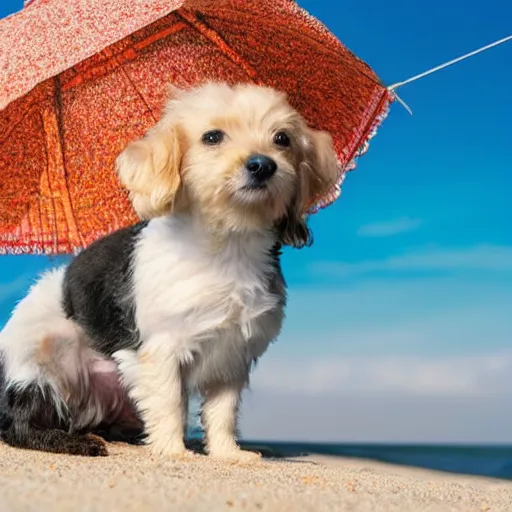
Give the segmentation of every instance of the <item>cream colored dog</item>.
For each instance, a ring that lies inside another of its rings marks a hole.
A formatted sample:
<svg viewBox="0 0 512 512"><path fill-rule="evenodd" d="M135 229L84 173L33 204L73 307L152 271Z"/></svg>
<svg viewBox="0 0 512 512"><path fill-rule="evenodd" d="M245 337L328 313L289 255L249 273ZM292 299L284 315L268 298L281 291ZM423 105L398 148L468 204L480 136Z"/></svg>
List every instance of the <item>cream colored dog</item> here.
<svg viewBox="0 0 512 512"><path fill-rule="evenodd" d="M202 411L208 454L219 458L244 459L255 455L241 451L236 442L237 410L253 364L280 333L287 298L279 260L281 245L302 247L311 241L304 213L315 197L326 194L334 184L340 172L329 134L310 129L281 92L253 85L208 84L188 91L173 91L162 117L143 139L130 144L117 159L118 174L143 222L98 240L63 268L43 276L19 305L0 336L0 352L3 362L3 438L12 445L35 449L92 455L106 454L105 444L89 433L135 423L141 418L152 451L168 456L186 456L184 440L189 394L200 393L204 400Z"/></svg>

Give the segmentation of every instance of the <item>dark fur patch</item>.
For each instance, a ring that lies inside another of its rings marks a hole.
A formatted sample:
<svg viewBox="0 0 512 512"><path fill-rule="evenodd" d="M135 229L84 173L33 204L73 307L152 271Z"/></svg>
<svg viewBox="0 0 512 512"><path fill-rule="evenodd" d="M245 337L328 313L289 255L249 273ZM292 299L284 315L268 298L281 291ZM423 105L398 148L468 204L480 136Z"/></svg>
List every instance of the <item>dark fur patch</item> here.
<svg viewBox="0 0 512 512"><path fill-rule="evenodd" d="M311 246L313 243L313 238L312 233L307 224L306 220L290 213L278 221L275 226L275 228L283 245L290 246L298 249Z"/></svg>
<svg viewBox="0 0 512 512"><path fill-rule="evenodd" d="M93 343L93 348L108 355L122 348L136 348L140 341L134 318L134 303L131 297L131 279L135 247L141 231L148 223L142 222L134 226L120 230L94 243L72 260L66 271L63 286L63 305L66 315L82 327ZM34 383L23 388L7 387L0 364L0 437L8 444L22 448L77 455L96 456L107 455L106 445L102 438L92 433L78 432L73 428L73 409L59 415L50 386L42 387ZM118 424L98 426L97 432L107 439L140 442L142 430ZM81 405L69 403L72 409Z"/></svg>
<svg viewBox="0 0 512 512"><path fill-rule="evenodd" d="M135 445L144 445L146 441L147 435L142 428L126 428L115 423L114 425L107 425L103 426L101 425L93 430L92 433L95 434L108 442L120 442Z"/></svg>
<svg viewBox="0 0 512 512"><path fill-rule="evenodd" d="M68 418L59 416L55 404L52 400L52 393L50 387L42 388L34 383L22 389L12 388L5 388L5 382L2 377L0 393L1 429L0 438L8 444L15 447L57 453L88 456L104 456L108 455L105 442L99 437L89 434L76 433L71 431L71 424Z"/></svg>
<svg viewBox="0 0 512 512"><path fill-rule="evenodd" d="M279 297L279 305L283 308L285 308L287 303L287 285L282 270L281 263L282 247L281 243L277 243L271 248L270 255L274 272L269 277L269 290L275 295Z"/></svg>
<svg viewBox="0 0 512 512"><path fill-rule="evenodd" d="M93 243L75 258L67 268L64 280L64 308L66 315L82 327L98 351L111 355L119 349L136 348L140 341L134 317L134 301L131 296L133 260L134 252L140 233L148 222L142 222L137 225L120 230Z"/></svg>

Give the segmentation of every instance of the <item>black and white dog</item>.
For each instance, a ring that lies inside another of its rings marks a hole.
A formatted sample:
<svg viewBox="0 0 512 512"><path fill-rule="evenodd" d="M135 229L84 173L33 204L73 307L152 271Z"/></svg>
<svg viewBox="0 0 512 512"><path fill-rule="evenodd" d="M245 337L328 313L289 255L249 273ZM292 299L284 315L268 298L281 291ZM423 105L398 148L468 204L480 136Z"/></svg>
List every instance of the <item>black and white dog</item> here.
<svg viewBox="0 0 512 512"><path fill-rule="evenodd" d="M278 335L283 320L286 294L279 259L281 245L304 246L311 241L303 213L314 199L329 193L340 172L329 134L310 129L282 94L272 89L251 85L208 84L188 91L174 91L159 122L139 141L131 143L117 159L118 177L129 192L135 209L144 221L99 240L79 254L69 266L46 273L17 306L0 336L1 378L0 418L2 439L12 446L72 454L107 455L106 444L94 431L143 427L152 451L169 456L187 456L184 440L189 393L199 393L203 396L202 419L205 428L207 453L215 457L244 460L255 456L239 449L236 440L237 413L242 391L248 384L250 368Z"/></svg>

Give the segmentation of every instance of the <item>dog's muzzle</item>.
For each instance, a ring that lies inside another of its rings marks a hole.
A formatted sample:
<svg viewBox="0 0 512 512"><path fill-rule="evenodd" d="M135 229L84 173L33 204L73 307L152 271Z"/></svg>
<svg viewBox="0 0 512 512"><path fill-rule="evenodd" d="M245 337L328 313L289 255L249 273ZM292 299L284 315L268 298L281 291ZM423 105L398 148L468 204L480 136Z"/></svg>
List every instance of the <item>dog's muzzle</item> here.
<svg viewBox="0 0 512 512"><path fill-rule="evenodd" d="M251 156L246 163L246 167L251 179L251 185L258 187L262 186L274 175L277 169L277 165L275 161L267 156L257 154Z"/></svg>

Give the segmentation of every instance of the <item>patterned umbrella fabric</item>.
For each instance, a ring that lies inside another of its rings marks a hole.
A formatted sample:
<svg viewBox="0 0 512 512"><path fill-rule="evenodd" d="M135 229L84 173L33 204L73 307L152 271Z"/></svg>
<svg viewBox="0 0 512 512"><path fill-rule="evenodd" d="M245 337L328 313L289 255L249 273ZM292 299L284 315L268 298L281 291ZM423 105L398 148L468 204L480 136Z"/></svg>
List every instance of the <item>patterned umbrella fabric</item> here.
<svg viewBox="0 0 512 512"><path fill-rule="evenodd" d="M76 252L102 235L137 221L126 194L117 181L113 161L129 141L139 137L158 119L169 81L182 88L209 80L260 83L286 91L290 101L312 126L332 133L340 164L339 182L326 197L316 198L308 213L331 204L339 196L341 183L386 114L392 97L371 68L351 53L321 23L289 0L33 0L20 12L0 21L0 253L35 253L58 254Z"/></svg>

